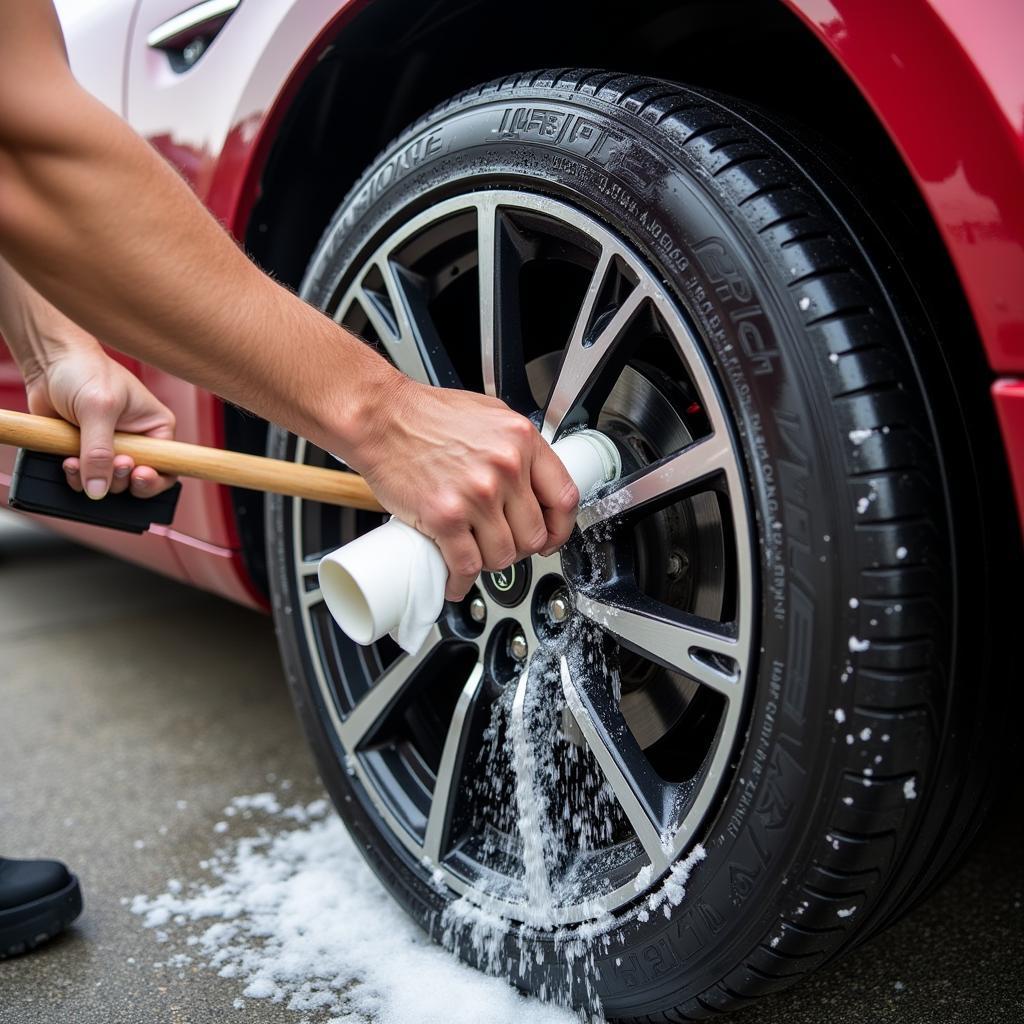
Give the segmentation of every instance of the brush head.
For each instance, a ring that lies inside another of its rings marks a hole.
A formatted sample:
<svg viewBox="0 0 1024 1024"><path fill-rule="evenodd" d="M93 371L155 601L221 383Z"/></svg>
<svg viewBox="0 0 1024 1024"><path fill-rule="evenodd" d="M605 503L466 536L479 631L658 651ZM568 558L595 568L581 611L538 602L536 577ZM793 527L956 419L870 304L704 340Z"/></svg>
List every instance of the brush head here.
<svg viewBox="0 0 1024 1024"><path fill-rule="evenodd" d="M172 523L181 489L180 482L153 498L139 498L126 491L95 500L69 486L63 468L64 456L19 448L7 503L16 510L139 534L146 532L153 524L168 525Z"/></svg>

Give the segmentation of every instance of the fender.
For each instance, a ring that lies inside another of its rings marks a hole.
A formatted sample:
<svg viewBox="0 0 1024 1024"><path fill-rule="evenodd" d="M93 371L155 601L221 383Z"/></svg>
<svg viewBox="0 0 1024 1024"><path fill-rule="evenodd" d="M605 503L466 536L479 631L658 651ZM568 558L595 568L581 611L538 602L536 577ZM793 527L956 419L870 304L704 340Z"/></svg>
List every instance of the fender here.
<svg viewBox="0 0 1024 1024"><path fill-rule="evenodd" d="M1024 78L1020 71L1019 44L1024 37L1024 6L1014 0L984 0L983 5L947 0L784 0L803 20L836 59L867 100L901 154L937 224L959 276L994 372L1013 375L1024 372Z"/></svg>

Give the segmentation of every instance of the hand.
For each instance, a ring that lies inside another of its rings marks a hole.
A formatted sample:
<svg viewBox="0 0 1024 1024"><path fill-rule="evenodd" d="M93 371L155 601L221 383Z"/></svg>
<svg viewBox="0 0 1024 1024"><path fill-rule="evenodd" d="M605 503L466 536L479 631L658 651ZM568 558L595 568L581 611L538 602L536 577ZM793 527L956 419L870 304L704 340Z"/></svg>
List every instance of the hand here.
<svg viewBox="0 0 1024 1024"><path fill-rule="evenodd" d="M174 484L176 478L159 474L151 467L136 465L130 456L113 454L113 434L117 430L168 439L174 438L175 416L131 372L108 356L90 336L88 342L65 346L60 354L52 355L46 366L25 377L29 411L37 415L58 416L81 428L80 457L67 457L63 465L70 487L95 499L129 490L137 497L146 498L155 496Z"/></svg>
<svg viewBox="0 0 1024 1024"><path fill-rule="evenodd" d="M450 570L445 598L458 601L465 596L483 569L498 571L533 553L554 551L566 541L574 525L579 492L562 464L528 419L512 411L500 400L476 393L430 387L400 377L386 396L377 395L375 422L370 423L350 462L364 474L381 503L392 513L436 541Z"/></svg>

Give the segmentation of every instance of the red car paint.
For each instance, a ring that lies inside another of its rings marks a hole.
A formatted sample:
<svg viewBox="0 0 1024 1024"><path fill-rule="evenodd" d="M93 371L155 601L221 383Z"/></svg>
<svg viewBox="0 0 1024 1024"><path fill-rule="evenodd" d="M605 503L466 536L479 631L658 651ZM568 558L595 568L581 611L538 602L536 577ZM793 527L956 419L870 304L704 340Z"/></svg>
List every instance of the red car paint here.
<svg viewBox="0 0 1024 1024"><path fill-rule="evenodd" d="M868 100L904 158L935 219L961 279L994 372L1010 374L1024 373L1024 84L1019 51L1024 35L1024 5L1017 0L984 0L978 3L950 0L787 0L834 54Z"/></svg>
<svg viewBox="0 0 1024 1024"><path fill-rule="evenodd" d="M1024 375L1024 79L1016 52L1024 35L1024 5L1015 0L783 0L836 59L869 102L896 145L932 213L958 273L993 373L993 392L1024 521L1024 383L1013 378ZM75 67L86 82L180 169L205 204L239 238L244 237L262 168L283 115L306 74L330 39L341 33L368 0L263 0L242 3L197 65L184 74L173 73L165 56L144 43L149 31L190 5L182 0L111 0L111 10L69 31L70 57L91 47L110 53L110 38L127 38L122 93L118 97L107 68L102 84ZM79 539L248 604L263 604L245 571L227 490L215 485L187 480L173 529L155 530L141 538L61 524L54 527ZM176 412L181 440L223 445L224 412L218 399L155 369L142 367L141 377ZM0 358L0 406L24 408L20 381L10 362ZM5 496L13 453L0 447L0 496Z"/></svg>
<svg viewBox="0 0 1024 1024"><path fill-rule="evenodd" d="M996 409L1010 459L1010 467L1018 509L1024 518L1024 459L1024 381L1009 379L996 381L992 388Z"/></svg>

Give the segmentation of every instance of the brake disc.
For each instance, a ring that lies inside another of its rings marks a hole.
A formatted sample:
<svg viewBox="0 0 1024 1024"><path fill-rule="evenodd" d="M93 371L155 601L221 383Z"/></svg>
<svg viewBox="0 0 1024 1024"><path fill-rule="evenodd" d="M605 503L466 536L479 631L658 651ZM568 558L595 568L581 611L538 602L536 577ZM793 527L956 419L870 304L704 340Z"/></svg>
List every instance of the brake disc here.
<svg viewBox="0 0 1024 1024"><path fill-rule="evenodd" d="M712 620L720 618L725 598L725 540L721 510L713 494L703 493L682 501L648 517L634 530L634 570L640 590L657 600ZM624 456L624 474L687 446L693 440L684 416L693 399L681 386L661 371L644 363L627 364L604 404L597 427L617 439ZM680 720L699 688L695 682L622 649L619 654L622 689L621 711L638 743L644 750L665 736ZM556 373L560 354L556 351L531 361L527 368L531 390L541 406ZM566 715L565 732L579 743L571 717Z"/></svg>

